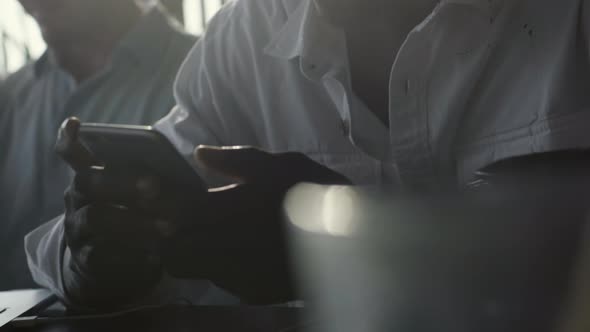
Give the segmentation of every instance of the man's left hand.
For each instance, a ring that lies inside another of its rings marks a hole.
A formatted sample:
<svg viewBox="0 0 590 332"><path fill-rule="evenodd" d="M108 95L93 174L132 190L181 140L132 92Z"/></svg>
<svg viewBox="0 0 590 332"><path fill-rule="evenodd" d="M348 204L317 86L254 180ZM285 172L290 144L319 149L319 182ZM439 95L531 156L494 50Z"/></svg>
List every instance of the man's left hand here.
<svg viewBox="0 0 590 332"><path fill-rule="evenodd" d="M351 183L345 177L317 163L300 153L271 154L258 149L247 147L217 148L213 147L199 147L195 154L198 162L206 169L217 173L235 181L235 185L210 190L207 203L208 217L190 224L190 228L179 232L171 245L167 261L170 272L176 276L208 279L253 304L270 303L292 300L294 295L282 213L282 205L285 194L294 185L301 182L324 184L346 184Z"/></svg>

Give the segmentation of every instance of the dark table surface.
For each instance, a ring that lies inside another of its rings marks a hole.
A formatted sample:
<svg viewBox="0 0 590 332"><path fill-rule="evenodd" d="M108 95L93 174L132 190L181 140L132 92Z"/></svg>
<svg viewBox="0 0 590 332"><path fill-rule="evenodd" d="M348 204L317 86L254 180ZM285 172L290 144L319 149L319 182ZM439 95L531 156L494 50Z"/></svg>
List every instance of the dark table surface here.
<svg viewBox="0 0 590 332"><path fill-rule="evenodd" d="M110 332L129 331L155 332L196 331L232 331L291 332L300 331L299 327L303 321L301 309L273 307L205 307L176 306L144 310L117 317L74 320L76 319L60 320L38 321L35 326L27 327L10 327L0 328L0 332L101 332L106 331Z"/></svg>

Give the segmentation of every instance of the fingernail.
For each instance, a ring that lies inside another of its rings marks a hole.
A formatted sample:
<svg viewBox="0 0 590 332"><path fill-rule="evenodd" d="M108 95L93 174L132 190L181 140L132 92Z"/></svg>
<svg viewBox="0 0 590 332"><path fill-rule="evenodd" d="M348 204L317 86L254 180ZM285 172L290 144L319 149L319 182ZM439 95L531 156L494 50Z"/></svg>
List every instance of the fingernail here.
<svg viewBox="0 0 590 332"><path fill-rule="evenodd" d="M62 124L63 133L69 138L74 138L76 135L80 126L80 121L76 118L67 118Z"/></svg>

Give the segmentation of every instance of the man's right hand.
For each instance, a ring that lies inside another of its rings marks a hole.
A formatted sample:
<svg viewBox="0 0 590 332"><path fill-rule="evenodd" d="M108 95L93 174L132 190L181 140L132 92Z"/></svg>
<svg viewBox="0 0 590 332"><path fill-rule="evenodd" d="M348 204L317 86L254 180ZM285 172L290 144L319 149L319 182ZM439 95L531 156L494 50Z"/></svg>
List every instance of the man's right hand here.
<svg viewBox="0 0 590 332"><path fill-rule="evenodd" d="M157 220L157 213L144 213L150 206L151 201L157 199L159 189L155 178L134 174L117 173L113 170L92 168L95 163L91 155L78 141L78 131L81 123L76 119L68 119L63 124L58 136L56 151L76 172L75 179L65 194L65 237L71 256L70 265L64 268L66 275L64 279L66 290L70 298L82 306L97 308L129 303L146 294L161 278L162 266L159 255L161 245L168 231L166 222ZM140 206L146 207L143 211Z"/></svg>

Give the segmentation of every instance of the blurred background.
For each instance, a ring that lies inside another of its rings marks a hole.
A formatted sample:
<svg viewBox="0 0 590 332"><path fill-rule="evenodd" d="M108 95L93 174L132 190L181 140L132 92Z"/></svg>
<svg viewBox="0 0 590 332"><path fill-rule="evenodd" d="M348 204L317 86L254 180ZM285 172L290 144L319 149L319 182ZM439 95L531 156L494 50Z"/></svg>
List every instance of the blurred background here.
<svg viewBox="0 0 590 332"><path fill-rule="evenodd" d="M0 9L0 77L19 69L26 62L36 58L44 51L45 46L37 27L32 18L26 15L17 0L2 0L2 4ZM207 22L221 7L227 0L160 0L180 21L184 23L188 31L198 35L201 34ZM158 0L140 0L148 5Z"/></svg>

